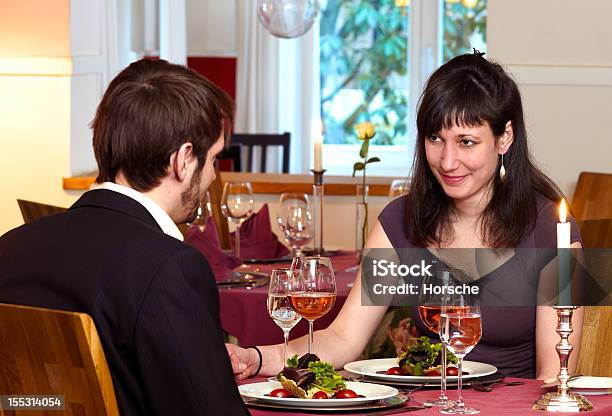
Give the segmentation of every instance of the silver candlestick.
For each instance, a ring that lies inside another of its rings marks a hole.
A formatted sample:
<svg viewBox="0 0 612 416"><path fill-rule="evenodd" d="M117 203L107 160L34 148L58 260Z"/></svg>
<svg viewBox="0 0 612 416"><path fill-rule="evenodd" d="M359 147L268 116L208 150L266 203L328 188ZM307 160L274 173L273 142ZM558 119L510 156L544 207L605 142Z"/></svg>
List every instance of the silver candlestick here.
<svg viewBox="0 0 612 416"><path fill-rule="evenodd" d="M573 348L568 339L573 330L572 325L572 315L577 306L553 306L557 313L557 325L556 332L560 335L561 339L556 348L560 361L560 371L557 377L559 384L557 392L553 392L544 394L534 403L533 408L536 410L543 410L557 412L570 412L589 411L593 409L592 404L585 398L582 395L570 393L568 382L570 376L568 370L568 362Z"/></svg>
<svg viewBox="0 0 612 416"><path fill-rule="evenodd" d="M315 255L319 256L324 254L323 241L323 213L324 191L323 176L326 170L310 170L314 174L313 191L313 203L314 229L314 239L313 243Z"/></svg>

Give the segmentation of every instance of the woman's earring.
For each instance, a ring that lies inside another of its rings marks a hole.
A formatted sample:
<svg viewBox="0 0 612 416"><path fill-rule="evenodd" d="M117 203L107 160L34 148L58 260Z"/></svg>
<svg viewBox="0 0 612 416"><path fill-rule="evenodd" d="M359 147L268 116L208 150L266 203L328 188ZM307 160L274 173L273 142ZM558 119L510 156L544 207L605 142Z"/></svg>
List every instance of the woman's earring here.
<svg viewBox="0 0 612 416"><path fill-rule="evenodd" d="M503 181L505 179L506 173L506 169L505 169L503 161L504 156L502 153L501 158L501 165L499 173L500 177L500 179Z"/></svg>

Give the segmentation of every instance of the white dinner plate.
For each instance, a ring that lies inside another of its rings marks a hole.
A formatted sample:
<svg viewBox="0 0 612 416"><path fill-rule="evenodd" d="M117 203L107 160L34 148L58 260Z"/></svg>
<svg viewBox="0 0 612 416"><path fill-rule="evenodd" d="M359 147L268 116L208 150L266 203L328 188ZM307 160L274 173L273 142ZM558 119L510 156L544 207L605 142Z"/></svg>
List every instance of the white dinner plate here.
<svg viewBox="0 0 612 416"><path fill-rule="evenodd" d="M581 376L569 381L568 384L572 393L575 393L585 395L601 395L612 394L612 377ZM550 383L546 383L541 386L544 388L555 387L559 384L557 380Z"/></svg>
<svg viewBox="0 0 612 416"><path fill-rule="evenodd" d="M354 382L346 382L346 387L359 395L366 396L350 399L311 399L289 398L280 398L267 396L271 391L282 387L281 383L276 381L263 382L240 385L238 388L241 395L248 398L257 399L264 402L268 402L290 407L292 406L307 407L342 407L382 400L398 395L398 390L392 387L377 384Z"/></svg>
<svg viewBox="0 0 612 416"><path fill-rule="evenodd" d="M440 376L421 376L399 375L390 375L384 374L390 367L398 367L397 358L389 358L387 359L374 359L351 362L345 365L344 369L350 372L379 380L413 382L440 382ZM463 379L467 379L494 374L498 368L488 364L470 361L463 361L463 372L468 374L463 374ZM457 376L447 376L447 380L457 380Z"/></svg>

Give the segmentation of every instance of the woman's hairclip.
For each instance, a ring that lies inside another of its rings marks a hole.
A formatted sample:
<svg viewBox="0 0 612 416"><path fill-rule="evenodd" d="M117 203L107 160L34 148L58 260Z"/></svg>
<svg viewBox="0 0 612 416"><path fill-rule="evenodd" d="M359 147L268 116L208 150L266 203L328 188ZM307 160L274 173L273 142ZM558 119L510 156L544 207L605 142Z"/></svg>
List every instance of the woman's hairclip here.
<svg viewBox="0 0 612 416"><path fill-rule="evenodd" d="M478 55L479 57L483 57L485 54L485 52L481 52L479 51L475 48L473 48L473 55Z"/></svg>

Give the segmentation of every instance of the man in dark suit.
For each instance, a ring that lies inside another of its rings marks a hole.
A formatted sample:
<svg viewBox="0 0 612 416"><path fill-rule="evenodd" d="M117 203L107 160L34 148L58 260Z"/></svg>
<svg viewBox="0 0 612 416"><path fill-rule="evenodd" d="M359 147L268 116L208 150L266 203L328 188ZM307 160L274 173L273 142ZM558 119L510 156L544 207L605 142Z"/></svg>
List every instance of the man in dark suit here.
<svg viewBox="0 0 612 416"><path fill-rule="evenodd" d="M201 254L184 243L176 225L193 217L203 193L214 179L214 159L223 148L233 121L233 103L227 95L207 80L189 69L162 61L141 60L124 69L110 84L98 108L93 124L93 144L99 171L95 186L81 197L67 212L43 218L10 231L0 238L0 302L28 305L88 313L94 320L102 342L122 415L243 415L248 413L240 398L225 347L219 317L219 298L211 268Z"/></svg>

